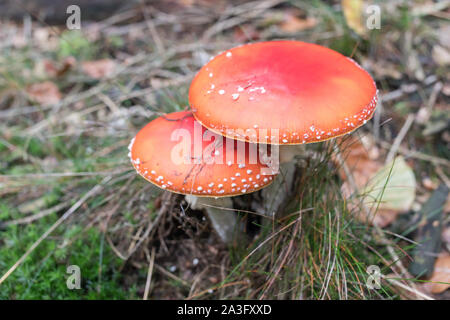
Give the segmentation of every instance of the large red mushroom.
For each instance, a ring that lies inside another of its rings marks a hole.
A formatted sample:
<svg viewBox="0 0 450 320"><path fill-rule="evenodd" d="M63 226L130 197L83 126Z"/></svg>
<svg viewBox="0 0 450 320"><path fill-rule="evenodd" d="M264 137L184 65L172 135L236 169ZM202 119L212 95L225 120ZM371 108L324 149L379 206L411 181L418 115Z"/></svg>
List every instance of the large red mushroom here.
<svg viewBox="0 0 450 320"><path fill-rule="evenodd" d="M210 130L231 138L253 142L285 145L292 144L303 144L322 141L351 132L371 118L377 103L377 89L372 77L353 60L335 51L319 45L297 41L270 41L244 45L223 52L202 67L193 80L189 92L189 100L195 118Z"/></svg>
<svg viewBox="0 0 450 320"><path fill-rule="evenodd" d="M131 162L139 174L147 180L161 188L177 193L208 197L228 197L253 192L259 190L272 182L273 176L267 166L261 162L258 148L253 148L247 143L243 143L239 146L240 142L212 133L196 121L191 112L183 111L165 115L153 120L140 130L129 146Z"/></svg>

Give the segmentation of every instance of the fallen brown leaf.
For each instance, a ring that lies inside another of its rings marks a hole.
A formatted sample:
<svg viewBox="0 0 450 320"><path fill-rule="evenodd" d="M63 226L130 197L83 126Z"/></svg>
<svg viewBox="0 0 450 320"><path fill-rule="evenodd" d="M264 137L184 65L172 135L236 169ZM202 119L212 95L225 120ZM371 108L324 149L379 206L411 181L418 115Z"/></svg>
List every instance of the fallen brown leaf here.
<svg viewBox="0 0 450 320"><path fill-rule="evenodd" d="M415 191L415 180L412 171L405 162L403 158L399 157L391 164L386 165L378 159L379 155L377 147L366 137L360 140L352 137L338 139L341 151L341 156L352 178L348 177L344 167L340 166L337 158L333 159L339 164L339 174L344 181L341 190L344 197L348 199L347 206L350 211L356 212L359 219L365 222L384 227L392 223L396 218L399 213L406 211L410 208L414 199ZM372 213L376 212L367 217L367 210L361 210L365 207Z"/></svg>
<svg viewBox="0 0 450 320"><path fill-rule="evenodd" d="M360 209L360 205L359 200L351 197L355 193L348 182L344 182L341 187L341 191L344 197L348 199L347 203L347 207L349 211L355 212L357 218L361 221L365 223L369 223L372 225L376 225L383 228L389 225L394 222L400 212L393 210L382 209L378 208L375 215L367 216L365 211Z"/></svg>
<svg viewBox="0 0 450 320"><path fill-rule="evenodd" d="M442 240L445 244L450 245L450 227L448 227L444 229L442 233Z"/></svg>
<svg viewBox="0 0 450 320"><path fill-rule="evenodd" d="M363 188L369 181L372 176L382 167L382 163L375 160L379 152L374 152L376 148L370 139L360 140L350 136L345 138L338 138L337 142L340 146L343 159L351 172L356 185L359 188ZM348 178L343 168L340 166L339 173L342 179L346 181Z"/></svg>
<svg viewBox="0 0 450 320"><path fill-rule="evenodd" d="M50 76L53 77L59 77L63 75L64 74L75 65L76 61L74 57L66 57L63 62L59 65L53 61L49 60L45 60L43 61L44 67L45 72Z"/></svg>
<svg viewBox="0 0 450 320"><path fill-rule="evenodd" d="M113 60L109 59L102 59L100 60L90 61L86 61L82 63L82 69L84 73L95 79L99 79L108 77L109 76L114 72L116 65L116 64Z"/></svg>
<svg viewBox="0 0 450 320"><path fill-rule="evenodd" d="M366 29L363 23L364 5L364 0L342 0L341 3L342 9L348 26L354 31L361 36L365 36L367 32L367 27Z"/></svg>
<svg viewBox="0 0 450 320"><path fill-rule="evenodd" d="M43 105L57 104L60 101L62 97L60 92L58 88L54 83L49 81L38 83L30 85L26 90L27 93L30 99L35 101Z"/></svg>
<svg viewBox="0 0 450 320"><path fill-rule="evenodd" d="M431 292L435 294L441 293L450 288L450 255L445 254L439 256L436 260L433 273L429 280L435 283L430 284ZM436 282L441 282L437 284Z"/></svg>
<svg viewBox="0 0 450 320"><path fill-rule="evenodd" d="M444 207L444 212L448 212L446 213L450 212L450 196L448 200L447 198L447 201Z"/></svg>
<svg viewBox="0 0 450 320"><path fill-rule="evenodd" d="M382 164L371 157L370 149L375 146L369 141L367 141L365 146L362 141L353 137L346 137L344 138L338 138L337 142L340 146L342 157L352 176L354 182L359 191L361 190L366 186L370 179L382 166ZM341 191L344 197L348 199L347 206L348 210L358 212L357 218L365 222L369 221L369 222L383 227L395 220L396 215L389 212L379 212L373 217L367 217L364 211L358 210L360 205L358 199L350 198L356 191L352 186L343 167L338 164L339 168L338 173L344 181L343 185L341 187Z"/></svg>
<svg viewBox="0 0 450 320"><path fill-rule="evenodd" d="M312 28L317 24L317 20L311 17L307 17L306 19L300 18L288 12L285 16L285 20L284 21L280 26L281 29L285 32L289 33L293 33Z"/></svg>
<svg viewBox="0 0 450 320"><path fill-rule="evenodd" d="M432 55L433 59L437 64L441 66L445 66L450 64L450 53L448 49L444 47L437 45L435 45L432 50Z"/></svg>
<svg viewBox="0 0 450 320"><path fill-rule="evenodd" d="M422 179L422 185L428 190L432 191L436 189L437 189L438 185L439 184L435 182L428 177L426 177Z"/></svg>
<svg viewBox="0 0 450 320"><path fill-rule="evenodd" d="M235 28L233 34L235 41L241 43L249 41L252 41L260 39L260 35L258 31L253 25L249 24L245 24L239 26Z"/></svg>

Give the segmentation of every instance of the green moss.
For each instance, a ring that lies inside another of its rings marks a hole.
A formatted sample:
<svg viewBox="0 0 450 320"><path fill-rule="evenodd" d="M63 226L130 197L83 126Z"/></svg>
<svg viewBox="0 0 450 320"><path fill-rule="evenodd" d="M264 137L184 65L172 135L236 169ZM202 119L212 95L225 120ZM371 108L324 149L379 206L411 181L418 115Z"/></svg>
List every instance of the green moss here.
<svg viewBox="0 0 450 320"><path fill-rule="evenodd" d="M81 237L76 238L70 245L61 246L61 239L73 239L82 232L82 228L78 226L73 226L68 229L60 232L43 241L37 249L5 280L0 291L0 299L125 299L134 298L136 293L134 288L127 290L121 282L121 275L118 269L121 262L103 241L103 236L97 229L91 228L84 232ZM1 233L2 241L0 248L0 269L4 272L12 266L54 221L55 217L47 217L36 223L23 226L12 226ZM81 276L81 288L70 290L65 283L71 274L67 273L67 268L70 264L80 266ZM0 216L4 218L10 210L2 204L0 208Z"/></svg>
<svg viewBox="0 0 450 320"><path fill-rule="evenodd" d="M79 59L91 59L95 56L96 52L96 46L89 41L83 33L77 30L69 30L62 33L59 42L59 46L57 54L61 58L72 56Z"/></svg>

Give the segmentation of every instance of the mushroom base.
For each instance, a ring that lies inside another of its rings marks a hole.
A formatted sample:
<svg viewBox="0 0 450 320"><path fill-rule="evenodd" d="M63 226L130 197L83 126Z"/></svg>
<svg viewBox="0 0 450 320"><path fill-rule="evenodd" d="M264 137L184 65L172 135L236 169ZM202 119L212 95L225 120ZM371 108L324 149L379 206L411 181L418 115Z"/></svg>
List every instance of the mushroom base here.
<svg viewBox="0 0 450 320"><path fill-rule="evenodd" d="M244 225L239 219L239 217L233 209L233 203L230 197L215 198L207 197L200 197L193 195L186 195L185 199L190 205L193 210L204 210L206 213L214 229L224 243L230 244L235 240L239 240L243 235Z"/></svg>

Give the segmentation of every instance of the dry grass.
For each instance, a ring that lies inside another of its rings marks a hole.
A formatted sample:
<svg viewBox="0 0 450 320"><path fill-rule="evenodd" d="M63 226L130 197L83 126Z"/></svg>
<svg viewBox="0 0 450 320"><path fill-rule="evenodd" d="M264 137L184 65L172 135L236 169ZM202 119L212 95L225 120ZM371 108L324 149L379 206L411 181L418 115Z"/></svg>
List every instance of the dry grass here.
<svg viewBox="0 0 450 320"><path fill-rule="evenodd" d="M118 280L100 261L94 283L100 285L115 281L123 292L134 290L127 298L178 299L366 299L421 298L413 281L383 282L383 290L370 290L365 285L368 275L365 269L370 265L379 265L384 275L394 274L401 278L412 278L405 269L410 244L393 230L383 230L355 221L355 212L349 211L342 195L336 165L331 160L334 142L311 146L316 155L301 163L296 183L297 189L290 205L273 220L252 213L251 207L242 206L240 214L248 226L248 244L228 247L221 244L203 213L189 209L180 196L163 193L136 175L127 159L127 144L138 130L154 116L186 108L188 84L195 73L210 57L227 48L249 41L288 38L318 43L355 57L373 74L379 87L382 104L374 120L356 134L372 137L383 156L400 153L409 158L419 180L423 177L448 183L448 133L439 131L426 135L420 132L448 112L448 78L448 68L431 59L433 48L440 43L439 34L433 32L444 26L446 11L417 12L398 1L390 3L395 9L383 14L383 28L366 39L356 36L346 25L337 2L265 0L232 5L223 0L212 6L207 0L188 6L160 3L123 12L103 21L84 25L81 34L35 22L29 31L20 24L4 21L0 22L0 172L1 217L0 246L6 248L10 240L6 234L14 227L26 234L34 224L46 230L32 238L17 255L0 261L0 287L21 279L17 274L20 270L37 268L46 261L36 256L36 250L50 241L58 248L69 248L93 228L100 232L99 243L91 244L116 257ZM62 94L62 101L52 105L41 105L30 99L26 92L32 83L55 82ZM82 71L81 62L102 58L113 59L116 66L110 77L95 80ZM60 66L68 55L74 56L78 62L62 75L52 76L44 71L43 61L50 60ZM292 32L282 26L288 14L300 19L313 16L317 22L310 27ZM406 114L418 115L420 111L429 116L423 124ZM429 193L425 187L419 186L419 200ZM9 286L2 298L16 297ZM56 252L50 250L46 259L52 259ZM67 259L57 264L64 266L74 259ZM78 232L69 232L73 226L81 227ZM30 288L39 280L33 279Z"/></svg>

